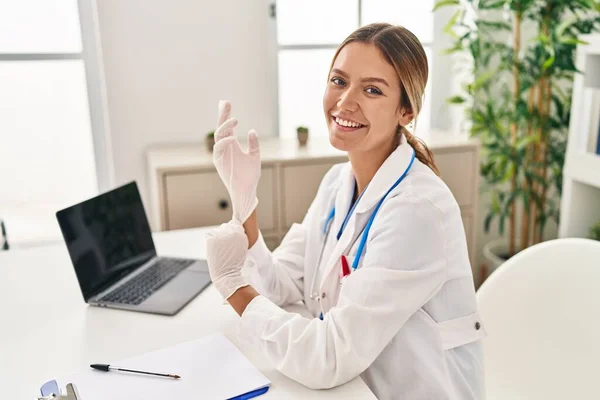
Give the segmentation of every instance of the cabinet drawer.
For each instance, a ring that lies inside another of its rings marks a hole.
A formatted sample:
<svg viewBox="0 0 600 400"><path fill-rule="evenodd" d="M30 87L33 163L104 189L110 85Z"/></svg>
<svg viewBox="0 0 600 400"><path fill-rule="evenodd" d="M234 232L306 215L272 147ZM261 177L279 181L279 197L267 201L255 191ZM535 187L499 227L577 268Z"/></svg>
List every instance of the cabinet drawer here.
<svg viewBox="0 0 600 400"><path fill-rule="evenodd" d="M447 185L453 194L460 207L470 206L474 206L473 201L476 188L475 187L476 178L475 174L478 173L478 167L475 163L475 154L471 151L463 151L452 153L434 153L434 159L439 170L441 178Z"/></svg>
<svg viewBox="0 0 600 400"><path fill-rule="evenodd" d="M216 171L211 170L204 172L172 173L165 176L164 186L166 214L165 226L167 230L216 225L229 221L232 215L232 208L228 193ZM275 225L274 174L272 167L262 168L261 177L257 191L257 196L259 200L258 209L259 227L265 230L273 230Z"/></svg>
<svg viewBox="0 0 600 400"><path fill-rule="evenodd" d="M298 223L302 221L309 207L316 195L321 181L326 173L335 163L328 163L305 165L295 165L285 166L282 168L283 214L283 226L286 230L294 223Z"/></svg>

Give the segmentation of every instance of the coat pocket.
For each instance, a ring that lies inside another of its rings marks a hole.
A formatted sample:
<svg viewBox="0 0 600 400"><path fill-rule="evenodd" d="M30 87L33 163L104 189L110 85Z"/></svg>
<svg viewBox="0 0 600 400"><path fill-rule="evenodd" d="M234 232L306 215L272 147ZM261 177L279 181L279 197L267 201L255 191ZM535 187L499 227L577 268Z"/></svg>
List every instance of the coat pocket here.
<svg viewBox="0 0 600 400"><path fill-rule="evenodd" d="M476 312L467 316L437 323L440 333L444 349L444 350L448 350L483 339L487 336L480 317L479 313Z"/></svg>

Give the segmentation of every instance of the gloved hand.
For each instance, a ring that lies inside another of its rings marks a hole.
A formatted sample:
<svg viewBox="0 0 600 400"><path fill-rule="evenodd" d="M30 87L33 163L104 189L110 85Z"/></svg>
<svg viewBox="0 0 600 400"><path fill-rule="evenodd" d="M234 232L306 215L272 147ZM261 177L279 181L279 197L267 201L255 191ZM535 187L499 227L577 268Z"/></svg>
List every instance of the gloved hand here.
<svg viewBox="0 0 600 400"><path fill-rule="evenodd" d="M235 292L240 288L248 285L242 275L241 270L244 264L246 258L248 247L248 240L241 223L235 219L210 231L206 235L206 244L207 260L211 279L216 288L226 300Z"/></svg>
<svg viewBox="0 0 600 400"><path fill-rule="evenodd" d="M261 173L261 164L257 132L251 129L248 135L248 152L243 151L237 139L234 134L233 129L237 124L236 118L230 118L231 104L226 101L220 101L217 128L215 132L215 144L213 150L213 162L220 177L229 192L233 208L233 218L244 223L257 206L258 200L256 195L257 187Z"/></svg>

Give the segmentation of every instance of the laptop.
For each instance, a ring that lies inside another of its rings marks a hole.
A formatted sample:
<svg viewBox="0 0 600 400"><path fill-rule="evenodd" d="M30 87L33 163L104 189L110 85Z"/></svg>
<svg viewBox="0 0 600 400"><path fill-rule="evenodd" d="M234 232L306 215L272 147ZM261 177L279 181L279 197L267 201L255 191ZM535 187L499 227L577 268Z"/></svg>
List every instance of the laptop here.
<svg viewBox="0 0 600 400"><path fill-rule="evenodd" d="M91 305L167 315L174 315L211 283L206 260L163 257L157 255L149 225L136 182L134 181L57 212L56 216L72 262L84 300Z"/></svg>

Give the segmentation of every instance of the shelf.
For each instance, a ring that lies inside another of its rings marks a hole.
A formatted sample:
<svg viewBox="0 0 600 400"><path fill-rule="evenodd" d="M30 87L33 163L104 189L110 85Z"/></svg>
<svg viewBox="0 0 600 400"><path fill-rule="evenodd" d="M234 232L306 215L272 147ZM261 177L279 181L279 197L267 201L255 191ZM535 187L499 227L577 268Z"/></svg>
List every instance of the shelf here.
<svg viewBox="0 0 600 400"><path fill-rule="evenodd" d="M563 194L561 212L561 222L559 228L559 237L588 237L591 226L600 221L600 185L591 185L576 178L566 178L564 187L566 190Z"/></svg>
<svg viewBox="0 0 600 400"><path fill-rule="evenodd" d="M586 68L584 72L584 87L589 88L593 88L600 89L600 54L596 53L595 54L587 54L585 64L586 62Z"/></svg>
<svg viewBox="0 0 600 400"><path fill-rule="evenodd" d="M600 220L600 155L596 154L600 121L600 35L594 34L580 38L589 44L577 46L576 67L584 73L576 74L573 87L571 109L571 119L564 170L559 229L559 237L587 237L591 226Z"/></svg>
<svg viewBox="0 0 600 400"><path fill-rule="evenodd" d="M564 170L564 177L576 180L585 184L600 188L600 155L589 153L582 153L575 156L568 157Z"/></svg>

